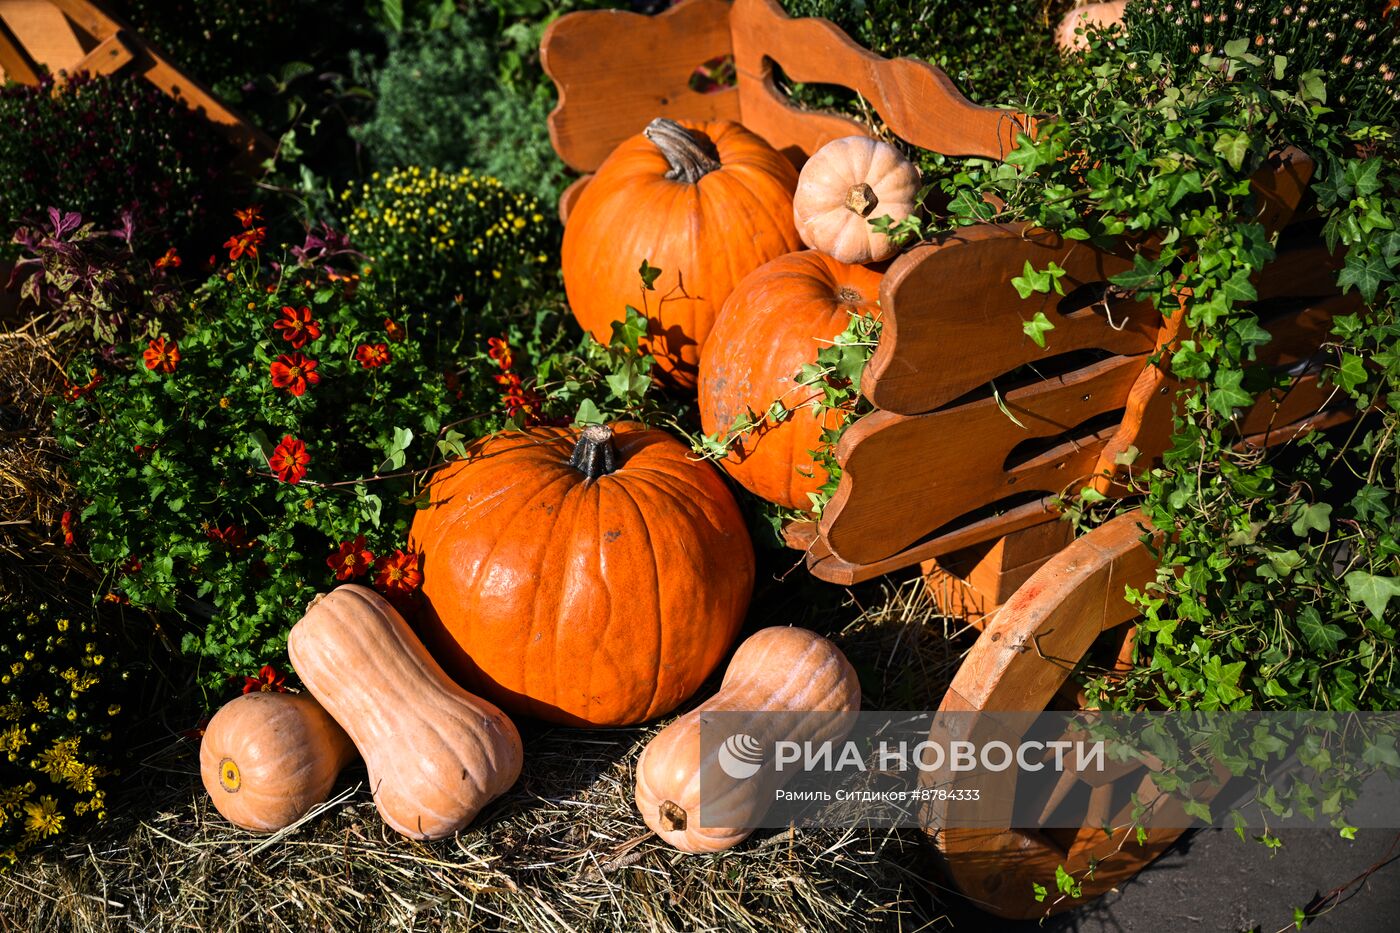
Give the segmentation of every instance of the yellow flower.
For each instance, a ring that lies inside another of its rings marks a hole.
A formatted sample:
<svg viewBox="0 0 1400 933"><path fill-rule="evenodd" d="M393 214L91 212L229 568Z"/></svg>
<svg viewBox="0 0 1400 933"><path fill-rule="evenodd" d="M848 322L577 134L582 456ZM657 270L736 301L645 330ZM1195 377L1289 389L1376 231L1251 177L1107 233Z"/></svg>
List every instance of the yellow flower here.
<svg viewBox="0 0 1400 933"><path fill-rule="evenodd" d="M31 801L24 804L27 830L41 838L60 833L63 827L64 817L59 813L56 800L49 796L43 796L36 802Z"/></svg>
<svg viewBox="0 0 1400 933"><path fill-rule="evenodd" d="M68 630L70 624L70 620L64 618L58 620L56 624L58 631L65 632Z"/></svg>

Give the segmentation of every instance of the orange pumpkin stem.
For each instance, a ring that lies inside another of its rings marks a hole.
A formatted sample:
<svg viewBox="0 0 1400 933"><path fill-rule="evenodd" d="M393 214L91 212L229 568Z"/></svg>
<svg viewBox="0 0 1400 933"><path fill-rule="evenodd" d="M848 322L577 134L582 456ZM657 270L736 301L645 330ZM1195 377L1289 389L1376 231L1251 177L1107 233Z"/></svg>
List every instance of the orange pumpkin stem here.
<svg viewBox="0 0 1400 933"><path fill-rule="evenodd" d="M867 217L878 204L878 200L871 186L865 183L861 183L850 186L845 201L845 207L862 217Z"/></svg>
<svg viewBox="0 0 1400 933"><path fill-rule="evenodd" d="M685 830L688 822L686 811L672 800L664 800L658 807L658 813L661 823L667 830L675 832Z"/></svg>
<svg viewBox="0 0 1400 933"><path fill-rule="evenodd" d="M614 445L612 428L606 425L587 425L582 431L569 460L569 464L580 471L591 481L614 472L618 469L616 450Z"/></svg>
<svg viewBox="0 0 1400 933"><path fill-rule="evenodd" d="M693 184L709 173L722 167L713 145L703 134L698 138L675 121L665 118L656 118L650 122L644 131L644 136L655 145L667 160L670 170L664 175L668 179Z"/></svg>

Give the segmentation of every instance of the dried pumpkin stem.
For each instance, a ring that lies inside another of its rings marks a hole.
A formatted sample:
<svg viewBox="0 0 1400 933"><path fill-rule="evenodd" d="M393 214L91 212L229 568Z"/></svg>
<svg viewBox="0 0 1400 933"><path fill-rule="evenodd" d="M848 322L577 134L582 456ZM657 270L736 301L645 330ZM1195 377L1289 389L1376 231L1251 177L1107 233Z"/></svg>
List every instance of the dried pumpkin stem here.
<svg viewBox="0 0 1400 933"><path fill-rule="evenodd" d="M669 831L684 831L687 827L688 820L686 811L672 800L665 800L658 806L658 815L661 823Z"/></svg>
<svg viewBox="0 0 1400 933"><path fill-rule="evenodd" d="M847 303L859 303L863 300L860 292L849 286L843 286L838 289L837 294L838 300Z"/></svg>
<svg viewBox="0 0 1400 933"><path fill-rule="evenodd" d="M871 186L865 183L861 183L850 186L845 201L846 208L862 217L867 217L878 204L878 200Z"/></svg>
<svg viewBox="0 0 1400 933"><path fill-rule="evenodd" d="M612 428L605 425L589 425L582 430L568 463L583 473L588 480L592 481L616 471L618 467Z"/></svg>
<svg viewBox="0 0 1400 933"><path fill-rule="evenodd" d="M644 131L644 136L654 144L666 159L671 169L664 175L668 179L694 184L707 174L721 168L717 153L709 140L702 135L698 138L675 121L665 118L656 118L650 122Z"/></svg>

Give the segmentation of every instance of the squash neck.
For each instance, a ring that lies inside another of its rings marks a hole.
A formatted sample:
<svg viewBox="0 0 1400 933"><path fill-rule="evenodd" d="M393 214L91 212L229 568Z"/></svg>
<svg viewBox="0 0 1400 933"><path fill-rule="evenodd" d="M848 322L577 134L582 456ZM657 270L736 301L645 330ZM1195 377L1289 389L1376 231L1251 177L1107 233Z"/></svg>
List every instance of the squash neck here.
<svg viewBox="0 0 1400 933"><path fill-rule="evenodd" d="M592 481L615 472L618 468L617 454L613 439L613 429L606 425L588 425L582 431L569 460L568 464L583 473L587 481Z"/></svg>
<svg viewBox="0 0 1400 933"><path fill-rule="evenodd" d="M670 167L665 175L666 179L695 184L707 174L722 167L713 143L702 134L693 134L675 121L665 118L656 118L650 122L642 134L654 144L666 159Z"/></svg>

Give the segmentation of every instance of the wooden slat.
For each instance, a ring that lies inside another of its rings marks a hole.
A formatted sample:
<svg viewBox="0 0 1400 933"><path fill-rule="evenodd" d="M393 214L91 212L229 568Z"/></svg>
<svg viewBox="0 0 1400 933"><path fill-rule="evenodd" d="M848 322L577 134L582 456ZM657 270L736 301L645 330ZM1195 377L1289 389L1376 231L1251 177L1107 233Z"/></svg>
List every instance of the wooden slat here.
<svg viewBox="0 0 1400 933"><path fill-rule="evenodd" d="M73 73L86 73L100 75L113 75L134 60L135 54L128 42L124 40L121 33L115 33L99 43L73 67Z"/></svg>
<svg viewBox="0 0 1400 933"><path fill-rule="evenodd" d="M589 173L576 179L561 193L558 206L558 212L561 223L566 224L570 213L584 189L593 176Z"/></svg>
<svg viewBox="0 0 1400 933"><path fill-rule="evenodd" d="M881 301L884 324L880 342L861 380L865 396L880 409L908 414L930 411L1022 365L1093 347L1117 354L1137 354L1151 349L1162 319L1148 302L1113 302L1108 314L1100 307L1062 314L1056 309L1062 298L1054 292L1022 300L1010 282L1028 260L1035 269L1044 269L1053 261L1068 271L1061 281L1067 294L1088 283L1098 283L1131 266L1130 260L1048 232L1031 232L1020 226L983 224L962 229L905 253L891 265L882 284ZM1021 329L1039 311L1056 327L1046 334L1046 348L1039 348Z"/></svg>
<svg viewBox="0 0 1400 933"><path fill-rule="evenodd" d="M840 483L820 522L820 531L832 553L847 561L864 564L888 558L962 516L1014 495L1035 492L1054 495L1089 474L1109 433L1084 431L1079 425L1123 406L1129 390L1145 365L1146 355L1110 358L1069 374L1033 384L1006 394L1001 404L991 397L913 417L878 410L848 428L836 452L843 471ZM1056 439L1056 445L1019 463L1006 463L1019 443L1036 438Z"/></svg>
<svg viewBox="0 0 1400 933"><path fill-rule="evenodd" d="M834 138L869 134L859 123L832 115L811 113L793 106L775 86L772 63L776 62L794 82L841 85L859 92L894 134L919 147L944 154L1002 158L1014 148L1016 133L1029 123L1024 114L978 106L967 100L939 67L909 59L885 59L866 50L825 19L791 19L774 0L735 0L730 16L742 122L797 162Z"/></svg>
<svg viewBox="0 0 1400 933"><path fill-rule="evenodd" d="M696 120L741 120L738 93L734 88L703 94L690 89L690 80L697 67L709 60L731 54L729 4L721 0L686 0L656 17L620 11L581 11L560 17L545 30L540 49L542 66L558 87L559 101L548 120L553 148L567 165L580 172L594 172L620 142L640 132L650 120L660 116Z"/></svg>
<svg viewBox="0 0 1400 933"><path fill-rule="evenodd" d="M39 65L54 74L69 68L84 55L83 47L62 12L47 0L0 0L0 66L7 77L20 83L35 84L39 83Z"/></svg>
<svg viewBox="0 0 1400 933"><path fill-rule="evenodd" d="M1142 543L1141 512L1123 514L1073 543L1033 575L992 620L963 661L939 709L948 712L1031 712L1046 709L1072 669L1103 632L1133 619L1137 612L1122 598L1125 586L1141 587L1156 574L1154 560ZM1035 901L1032 884L1053 879L1059 865L1082 879L1085 898L1095 897L1136 874L1175 840L1177 831L1155 828L1144 847L1132 840L1125 812L1113 813L1107 805L1108 784L1101 786L1095 811L1104 823L1126 827L1113 833L1082 834L1069 851L1045 834L1030 830L944 827L935 837L952 878L972 899L1001 917L1033 918L1074 904ZM1191 825L1178 803L1165 801L1154 819L1156 826ZM924 815L932 829L947 824L950 803L933 802ZM1002 799L1007 816L1014 798L1014 774L1008 770L993 806ZM1007 717L987 717L987 729L996 729ZM1153 799L1154 785L1143 784L1146 799ZM1092 877L1084 877L1093 863L1098 862ZM977 741L979 724L968 738Z"/></svg>
<svg viewBox="0 0 1400 933"><path fill-rule="evenodd" d="M1270 232L1282 230L1293 218L1314 172L1314 163L1305 153L1295 147L1288 147L1272 156L1268 163L1253 179L1253 189L1258 200L1257 218Z"/></svg>

